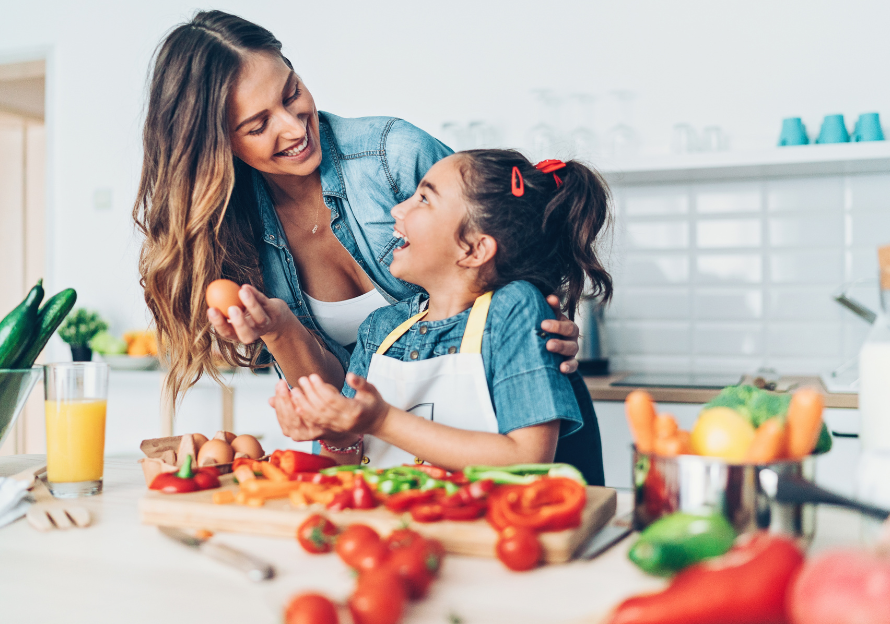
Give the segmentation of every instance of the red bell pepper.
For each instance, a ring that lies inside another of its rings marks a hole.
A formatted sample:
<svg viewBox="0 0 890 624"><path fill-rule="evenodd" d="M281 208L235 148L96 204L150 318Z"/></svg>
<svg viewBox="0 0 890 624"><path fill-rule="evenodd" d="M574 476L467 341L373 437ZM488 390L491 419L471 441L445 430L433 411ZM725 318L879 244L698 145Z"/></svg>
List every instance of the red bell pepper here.
<svg viewBox="0 0 890 624"><path fill-rule="evenodd" d="M329 457L291 450L275 451L269 461L279 467L283 471L289 475L301 472L317 472L322 469L335 466L337 461Z"/></svg>
<svg viewBox="0 0 890 624"><path fill-rule="evenodd" d="M416 504L423 503L428 503L432 501L436 495L436 490L408 490L396 493L387 497L384 503L387 509L395 513L400 513L408 510Z"/></svg>
<svg viewBox="0 0 890 624"><path fill-rule="evenodd" d="M486 500L495 487L494 480L486 479L467 484L463 486L455 493L443 499L442 504L446 506L454 507L458 507L466 505L478 505Z"/></svg>
<svg viewBox="0 0 890 624"><path fill-rule="evenodd" d="M338 493L334 497L326 506L326 507L332 511L343 511L352 507L353 495L351 491L346 490Z"/></svg>
<svg viewBox="0 0 890 624"><path fill-rule="evenodd" d="M462 521L468 521L477 519L483 517L486 513L486 505L478 503L469 503L461 506L448 506L442 505L443 513L443 519L447 520Z"/></svg>
<svg viewBox="0 0 890 624"><path fill-rule="evenodd" d="M328 475L317 472L298 472L290 475L290 480L302 482L307 482L324 485L339 485L341 482L337 476L333 475Z"/></svg>
<svg viewBox="0 0 890 624"><path fill-rule="evenodd" d="M377 505L373 492L365 481L362 473L357 473L354 478L353 487L351 492L352 500L352 508L357 509L372 509Z"/></svg>
<svg viewBox="0 0 890 624"><path fill-rule="evenodd" d="M162 473L156 476L148 488L166 493L184 493L191 492L219 487L220 483L218 477L220 472L214 467L201 468L196 471L192 471L192 456L188 455L179 471L175 473Z"/></svg>
<svg viewBox="0 0 890 624"><path fill-rule="evenodd" d="M526 485L514 486L500 486L490 495L488 520L497 530L502 530L508 526L527 528L537 531L556 531L579 526L581 521L581 514L586 501L586 492L584 486L571 479L559 477L555 478L544 478Z"/></svg>
<svg viewBox="0 0 890 624"><path fill-rule="evenodd" d="M787 623L786 596L789 584L804 560L802 552L792 540L762 532L742 541L722 557L693 565L679 573L664 591L630 598L621 603L605 623L612 624L782 624Z"/></svg>
<svg viewBox="0 0 890 624"><path fill-rule="evenodd" d="M427 523L441 521L444 517L444 508L441 504L435 503L423 503L414 505L410 508L411 518L417 522Z"/></svg>

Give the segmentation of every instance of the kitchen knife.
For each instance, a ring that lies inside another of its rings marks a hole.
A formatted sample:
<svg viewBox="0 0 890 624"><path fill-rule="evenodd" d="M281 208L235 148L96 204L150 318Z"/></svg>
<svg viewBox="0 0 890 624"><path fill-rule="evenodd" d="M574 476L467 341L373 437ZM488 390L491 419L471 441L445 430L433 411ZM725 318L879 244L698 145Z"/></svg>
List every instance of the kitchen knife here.
<svg viewBox="0 0 890 624"><path fill-rule="evenodd" d="M633 524L632 520L633 516L632 512L615 518L598 532L583 546L579 550L576 558L589 560L594 558L601 554L619 542L632 532L633 528Z"/></svg>
<svg viewBox="0 0 890 624"><path fill-rule="evenodd" d="M164 535L215 559L234 567L245 573L250 580L259 582L274 577L274 568L266 562L223 544L212 543L205 539L198 538L177 528L160 526L159 529Z"/></svg>

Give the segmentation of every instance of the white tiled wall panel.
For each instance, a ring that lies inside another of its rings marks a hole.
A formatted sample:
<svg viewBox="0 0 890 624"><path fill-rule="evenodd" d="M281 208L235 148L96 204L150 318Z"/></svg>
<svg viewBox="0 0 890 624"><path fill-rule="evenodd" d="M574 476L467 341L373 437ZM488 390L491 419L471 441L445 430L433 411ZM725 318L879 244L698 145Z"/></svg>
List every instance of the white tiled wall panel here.
<svg viewBox="0 0 890 624"><path fill-rule="evenodd" d="M616 243L612 259L616 291L614 308L607 312L609 349L614 369L660 372L750 372L767 365L787 374L816 373L833 369L856 356L869 326L831 300L845 284L859 280L848 292L873 309L877 306L877 246L890 243L890 175L878 174L676 184L614 188L616 203Z"/></svg>

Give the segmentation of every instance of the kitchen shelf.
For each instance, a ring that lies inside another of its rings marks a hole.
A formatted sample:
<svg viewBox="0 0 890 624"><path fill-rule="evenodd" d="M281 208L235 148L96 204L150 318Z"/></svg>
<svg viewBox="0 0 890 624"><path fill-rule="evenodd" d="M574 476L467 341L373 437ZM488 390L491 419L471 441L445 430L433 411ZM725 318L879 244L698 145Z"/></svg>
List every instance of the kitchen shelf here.
<svg viewBox="0 0 890 624"><path fill-rule="evenodd" d="M733 151L642 157L624 160L600 160L599 169L611 185L619 186L731 179L760 178L890 172L890 141L780 147L759 151Z"/></svg>

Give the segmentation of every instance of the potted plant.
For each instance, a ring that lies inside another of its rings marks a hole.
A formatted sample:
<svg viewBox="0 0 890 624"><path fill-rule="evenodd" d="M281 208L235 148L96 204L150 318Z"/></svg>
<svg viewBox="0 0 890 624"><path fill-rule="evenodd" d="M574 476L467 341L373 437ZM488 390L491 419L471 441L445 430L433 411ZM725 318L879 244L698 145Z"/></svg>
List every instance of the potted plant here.
<svg viewBox="0 0 890 624"><path fill-rule="evenodd" d="M90 340L99 332L107 330L108 326L106 322L101 319L98 313L79 308L69 315L59 329L59 336L70 346L73 361L90 361L92 357L92 351L89 345Z"/></svg>

